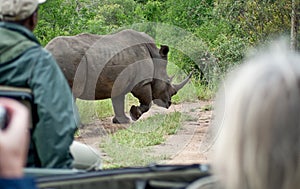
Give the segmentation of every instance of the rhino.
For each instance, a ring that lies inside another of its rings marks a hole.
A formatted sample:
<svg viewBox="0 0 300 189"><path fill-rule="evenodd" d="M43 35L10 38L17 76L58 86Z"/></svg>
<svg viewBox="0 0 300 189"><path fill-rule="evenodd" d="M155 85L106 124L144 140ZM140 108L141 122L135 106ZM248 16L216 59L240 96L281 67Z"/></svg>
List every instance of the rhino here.
<svg viewBox="0 0 300 189"><path fill-rule="evenodd" d="M125 95L130 92L139 100L140 106L132 105L130 109L131 120L135 121L139 119L141 115L149 110L152 102L164 108L169 108L171 104L171 97L177 93L190 79L191 74L178 84L172 84L172 78L168 76L166 72L169 47L165 45L161 45L160 50L156 45L153 38L145 33L127 29L113 34L105 35L98 35L85 33L74 36L60 36L51 40L45 47L53 55L66 78L75 98L86 100L98 100L111 98L114 112L113 123L130 123L130 118L124 113L124 105Z"/></svg>

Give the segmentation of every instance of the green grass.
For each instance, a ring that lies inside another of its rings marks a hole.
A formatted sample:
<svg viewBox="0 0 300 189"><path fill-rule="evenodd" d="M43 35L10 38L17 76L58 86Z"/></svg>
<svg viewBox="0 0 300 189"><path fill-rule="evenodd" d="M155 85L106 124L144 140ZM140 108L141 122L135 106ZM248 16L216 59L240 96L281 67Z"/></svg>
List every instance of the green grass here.
<svg viewBox="0 0 300 189"><path fill-rule="evenodd" d="M147 148L135 148L120 144L116 141L110 139L106 139L105 143L102 144L104 150L108 155L108 157L104 159L104 163L103 168L105 169L116 168L134 166L143 166L160 161L161 160L166 159L166 157L162 155L154 156L153 155L149 155L149 149Z"/></svg>
<svg viewBox="0 0 300 189"><path fill-rule="evenodd" d="M172 102L175 104L179 104L183 102L194 102L197 100L208 100L213 98L217 89L214 86L213 88L202 84L198 81L191 79L191 81L182 88L177 94L172 97Z"/></svg>
<svg viewBox="0 0 300 189"><path fill-rule="evenodd" d="M108 168L115 167L122 167L135 165L139 165L141 166L161 160L168 158L162 155L157 156L149 155L149 147L163 143L168 135L171 135L176 133L180 127L182 122L189 118L189 116L181 114L180 112L174 112L166 115L158 114L143 120L138 121L131 125L128 129L120 130L117 132L108 136L105 140L102 141L101 148L108 154L109 158L105 160L104 167Z"/></svg>
<svg viewBox="0 0 300 189"><path fill-rule="evenodd" d="M87 124L92 122L97 118L101 119L101 118L113 116L114 114L111 99L100 100L94 101L90 101L78 99L77 98L76 103L82 124ZM131 94L127 94L125 100L125 112L129 112L131 106L134 104L138 105L138 100Z"/></svg>
<svg viewBox="0 0 300 189"><path fill-rule="evenodd" d="M182 114L178 112L168 114L164 115L162 114L158 114L147 119L136 122L126 129L118 131L118 132L111 135L111 139L118 142L119 144L128 146L129 147L135 147L139 148L161 144L165 139L165 135L175 134L180 127Z"/></svg>
<svg viewBox="0 0 300 189"><path fill-rule="evenodd" d="M96 117L100 118L112 116L113 115L113 111L110 99L94 101L89 101L77 99L76 102L77 108L78 106L78 111L80 115L81 122L84 124L87 124L92 122Z"/></svg>
<svg viewBox="0 0 300 189"><path fill-rule="evenodd" d="M190 83L190 82L184 86L177 94L172 97L172 103L177 104L179 104L183 102L192 102L197 100L198 99L197 94L197 92L193 85L193 84Z"/></svg>
<svg viewBox="0 0 300 189"><path fill-rule="evenodd" d="M201 109L201 111L209 111L213 110L213 105L211 104L210 104L203 106Z"/></svg>

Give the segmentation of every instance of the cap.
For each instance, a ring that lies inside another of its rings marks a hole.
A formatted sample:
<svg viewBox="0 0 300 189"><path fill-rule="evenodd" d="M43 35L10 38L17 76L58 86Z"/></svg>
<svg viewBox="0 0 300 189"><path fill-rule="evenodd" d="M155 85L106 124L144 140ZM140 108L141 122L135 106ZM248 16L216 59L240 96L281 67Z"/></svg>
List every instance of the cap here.
<svg viewBox="0 0 300 189"><path fill-rule="evenodd" d="M45 0L0 0L0 20L7 21L18 21L23 20L27 18L34 13L35 10L37 9L38 5L43 3L47 1Z"/></svg>

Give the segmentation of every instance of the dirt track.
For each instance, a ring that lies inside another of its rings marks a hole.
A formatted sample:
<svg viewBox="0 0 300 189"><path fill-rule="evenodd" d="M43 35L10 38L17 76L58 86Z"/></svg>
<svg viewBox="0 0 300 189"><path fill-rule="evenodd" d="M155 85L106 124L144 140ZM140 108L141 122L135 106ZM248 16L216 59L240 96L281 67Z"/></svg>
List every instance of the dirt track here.
<svg viewBox="0 0 300 189"><path fill-rule="evenodd" d="M168 113L176 111L189 114L192 118L183 122L182 126L175 135L168 136L166 141L162 144L151 147L151 153L165 155L168 159L159 163L174 164L206 163L209 163L209 149L207 149L206 138L206 132L211 122L212 111L205 107L211 107L212 102L208 101L197 101L199 102L184 103L177 105L172 105L168 110L155 106L151 107L150 111L142 116L145 118L156 113ZM101 150L99 146L101 138L109 133L117 131L117 130L128 126L129 125L117 125L111 123L111 118L106 118L101 120L97 120L83 127L80 131L80 136L75 139L92 146L97 149Z"/></svg>

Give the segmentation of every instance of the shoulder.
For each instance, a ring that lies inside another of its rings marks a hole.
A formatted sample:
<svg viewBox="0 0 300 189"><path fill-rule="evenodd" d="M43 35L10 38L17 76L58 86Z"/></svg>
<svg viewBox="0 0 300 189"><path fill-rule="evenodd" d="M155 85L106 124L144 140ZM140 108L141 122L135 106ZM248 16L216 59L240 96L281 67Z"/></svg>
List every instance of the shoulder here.
<svg viewBox="0 0 300 189"><path fill-rule="evenodd" d="M41 46L37 45L35 46L34 46L28 49L26 53L29 56L35 57L39 60L37 61L51 62L56 63L56 62L54 58L50 52Z"/></svg>
<svg viewBox="0 0 300 189"><path fill-rule="evenodd" d="M59 77L57 76L62 74L60 73L61 71L55 59L49 51L40 46L36 47L34 47L30 49L27 51L25 56L29 59L31 60L31 65L33 68L34 73L37 73L37 75L46 74L51 75L54 77L53 75L55 75L56 79L61 78L61 76Z"/></svg>

